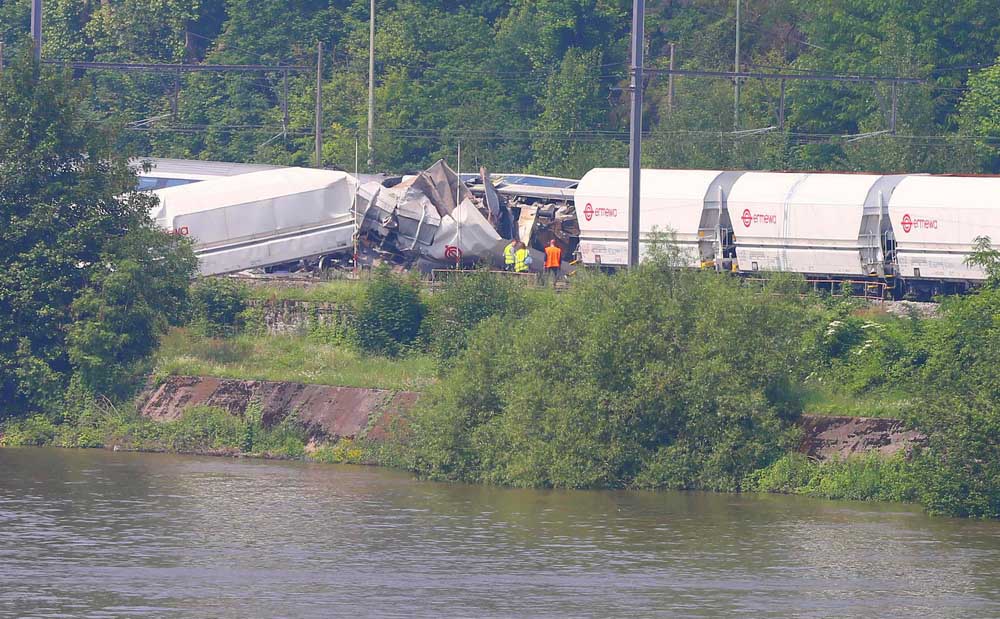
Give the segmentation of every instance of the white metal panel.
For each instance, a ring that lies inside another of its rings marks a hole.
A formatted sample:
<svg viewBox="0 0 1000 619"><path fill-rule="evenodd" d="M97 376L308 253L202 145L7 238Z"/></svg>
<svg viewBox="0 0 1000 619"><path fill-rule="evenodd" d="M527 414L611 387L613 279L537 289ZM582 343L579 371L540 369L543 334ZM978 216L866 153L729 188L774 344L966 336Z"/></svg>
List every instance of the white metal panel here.
<svg viewBox="0 0 1000 619"><path fill-rule="evenodd" d="M861 259L859 235L866 202L871 189L882 177L874 175L818 174L750 172L740 177L733 187L727 202L736 240L738 268L742 271L778 271L838 275L865 275Z"/></svg>
<svg viewBox="0 0 1000 619"><path fill-rule="evenodd" d="M296 168L284 168L209 180L198 183L154 191L162 203L153 210L153 215L161 226L173 232L193 238L203 273L217 273L279 263L344 249L350 246L354 223L351 211L357 184L354 178L342 172ZM333 225L350 227L350 232L333 234L327 229Z"/></svg>
<svg viewBox="0 0 1000 619"><path fill-rule="evenodd" d="M240 244L222 246L216 249L198 252L199 272L203 275L212 275L289 262L308 257L318 256L333 250L350 247L353 241L354 223L349 217L333 224L287 236L262 239L257 241Z"/></svg>
<svg viewBox="0 0 1000 619"><path fill-rule="evenodd" d="M982 269L965 266L962 261L970 253L975 237L988 236L996 245L1000 240L1000 178L978 177L910 176L906 178L898 185L889 202L889 213L897 245L897 260L900 275L904 277L916 277L918 268L920 278L979 280L986 278Z"/></svg>
<svg viewBox="0 0 1000 619"><path fill-rule="evenodd" d="M697 245L699 225L704 208L706 195L722 172L702 170L645 170L641 171L640 222L640 250L645 253L644 245L653 231L673 233L689 264L696 265L700 262ZM574 200L581 230L579 249L585 263L594 263L599 255L601 264L622 265L627 263L628 189L628 170L623 168L598 168L588 172L581 180L575 192Z"/></svg>
<svg viewBox="0 0 1000 619"><path fill-rule="evenodd" d="M596 264L612 266L622 266L628 264L628 246L626 240L606 240L581 237L578 248L582 261L586 264ZM700 260L698 242L675 242L679 255L679 260L681 264L689 266L700 266ZM651 243L640 240L640 261L646 259L651 248Z"/></svg>
<svg viewBox="0 0 1000 619"><path fill-rule="evenodd" d="M260 237L291 230L307 228L351 212L356 184L352 177L342 172L296 168L285 168L229 177L221 177L198 183L154 191L160 200L160 206L154 210L154 217L167 229L196 239L196 248Z"/></svg>

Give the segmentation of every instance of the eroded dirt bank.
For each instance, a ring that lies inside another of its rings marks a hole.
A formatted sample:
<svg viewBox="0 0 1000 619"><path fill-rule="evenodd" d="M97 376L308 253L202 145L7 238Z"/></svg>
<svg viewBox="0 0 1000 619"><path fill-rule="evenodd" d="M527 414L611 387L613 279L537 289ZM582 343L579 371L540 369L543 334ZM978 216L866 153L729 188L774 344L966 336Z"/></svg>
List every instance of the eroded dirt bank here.
<svg viewBox="0 0 1000 619"><path fill-rule="evenodd" d="M285 382L224 379L208 377L174 376L148 392L139 404L142 415L158 420L177 419L187 407L201 405L220 407L241 416L253 402L260 406L263 424L272 425L294 413L314 437L319 440L345 438L384 440L390 423L411 407L420 395L415 392L327 386ZM845 457L866 452L877 452L886 456L909 449L925 440L918 432L906 429L901 421L893 419L810 415L803 415L800 422L803 432L800 452L820 460Z"/></svg>
<svg viewBox="0 0 1000 619"><path fill-rule="evenodd" d="M236 415L243 415L252 402L260 406L262 421L267 427L276 424L290 414L295 414L315 439L360 438L384 440L389 422L406 410L417 400L416 392L340 387L284 382L224 379L208 377L174 376L147 393L140 403L142 415L158 420L170 420L178 418L186 408L199 405L213 406L225 409Z"/></svg>

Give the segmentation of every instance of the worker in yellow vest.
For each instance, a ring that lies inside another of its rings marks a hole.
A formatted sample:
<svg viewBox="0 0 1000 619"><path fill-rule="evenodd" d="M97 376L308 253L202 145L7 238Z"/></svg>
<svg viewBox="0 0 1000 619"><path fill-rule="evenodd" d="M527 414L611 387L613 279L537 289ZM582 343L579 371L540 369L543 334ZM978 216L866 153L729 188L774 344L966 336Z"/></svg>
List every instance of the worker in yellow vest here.
<svg viewBox="0 0 1000 619"><path fill-rule="evenodd" d="M529 271L529 266L531 261L529 251L524 243L518 242L518 247L515 252L515 262L514 271L518 273L525 273Z"/></svg>
<svg viewBox="0 0 1000 619"><path fill-rule="evenodd" d="M504 259L504 271L514 271L515 265L515 254L517 247L518 241L512 239L509 244L505 246L503 251Z"/></svg>

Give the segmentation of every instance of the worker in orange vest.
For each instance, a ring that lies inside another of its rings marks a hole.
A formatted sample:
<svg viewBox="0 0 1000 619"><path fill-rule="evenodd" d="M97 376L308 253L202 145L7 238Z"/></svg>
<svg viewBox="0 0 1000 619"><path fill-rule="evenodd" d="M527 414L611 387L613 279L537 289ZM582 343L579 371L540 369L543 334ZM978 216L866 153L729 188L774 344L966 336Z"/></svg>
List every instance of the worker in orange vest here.
<svg viewBox="0 0 1000 619"><path fill-rule="evenodd" d="M553 238L545 249L545 255L544 272L547 278L551 277L554 286L560 270L562 249L556 245L556 242Z"/></svg>

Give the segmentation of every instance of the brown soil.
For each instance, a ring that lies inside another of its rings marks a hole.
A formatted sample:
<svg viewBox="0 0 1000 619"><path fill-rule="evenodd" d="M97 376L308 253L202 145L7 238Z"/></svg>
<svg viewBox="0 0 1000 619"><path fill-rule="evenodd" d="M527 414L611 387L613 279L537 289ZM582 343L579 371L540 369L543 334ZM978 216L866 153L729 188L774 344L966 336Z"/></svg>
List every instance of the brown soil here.
<svg viewBox="0 0 1000 619"><path fill-rule="evenodd" d="M235 415L243 415L252 401L258 402L262 410L262 421L267 427L276 424L294 412L315 438L370 438L383 441L389 428L389 420L399 416L416 401L418 394L375 389L350 388L285 382L250 381L205 377L173 376L150 391L141 404L141 413L150 418L163 421L177 419L187 407L199 405L212 406L222 408Z"/></svg>
<svg viewBox="0 0 1000 619"><path fill-rule="evenodd" d="M420 396L415 392L339 387L283 382L234 380L209 377L174 376L148 391L140 404L142 414L156 420L175 420L189 406L202 405L220 407L242 417L252 400L260 403L263 423L269 426L278 423L293 411L308 429L312 438L319 441L342 438L385 440L394 429L406 423L405 412L411 408ZM901 421L895 419L805 415L800 420L804 438L798 451L822 461L867 452L889 455L902 451L907 452L914 446L926 441L925 437L916 431L906 429Z"/></svg>
<svg viewBox="0 0 1000 619"><path fill-rule="evenodd" d="M907 452L914 446L926 442L926 437L916 431L905 428L903 422L895 419L834 416L804 415L799 422L804 432L799 451L820 460L835 458L844 458L850 455L867 452L874 452L888 456L902 451Z"/></svg>

